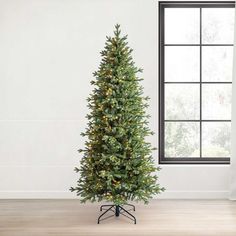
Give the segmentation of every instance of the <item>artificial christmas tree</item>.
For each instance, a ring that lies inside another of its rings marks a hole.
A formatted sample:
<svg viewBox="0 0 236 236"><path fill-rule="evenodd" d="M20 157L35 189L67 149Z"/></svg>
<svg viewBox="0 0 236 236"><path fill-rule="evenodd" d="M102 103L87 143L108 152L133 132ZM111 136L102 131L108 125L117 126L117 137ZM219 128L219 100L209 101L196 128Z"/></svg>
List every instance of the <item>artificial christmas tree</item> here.
<svg viewBox="0 0 236 236"><path fill-rule="evenodd" d="M102 60L98 71L94 73L95 80L90 83L96 87L88 99L88 106L91 111L87 116L88 120L88 127L82 135L87 137L84 150L78 150L83 153L80 167L75 169L80 175L77 186L72 188L71 191L76 191L81 198L81 202L92 201L107 201L113 203L110 205L104 205L99 209L106 210L98 219L98 224L105 212L113 211L117 217L120 214L127 214L133 218L136 224L136 218L128 211L123 207L130 201L143 201L147 203L151 196L165 190L159 186L155 172L160 170L154 164L151 144L146 141L146 137L153 134L148 127L148 120L149 116L145 113L148 97L143 97L143 89L139 82L141 79L136 74L143 71L135 66L131 55L132 51L127 45L127 36L122 37L120 33L120 25L115 25L114 37L108 37L105 46L105 50L101 51ZM135 210L135 206L131 205L133 210Z"/></svg>

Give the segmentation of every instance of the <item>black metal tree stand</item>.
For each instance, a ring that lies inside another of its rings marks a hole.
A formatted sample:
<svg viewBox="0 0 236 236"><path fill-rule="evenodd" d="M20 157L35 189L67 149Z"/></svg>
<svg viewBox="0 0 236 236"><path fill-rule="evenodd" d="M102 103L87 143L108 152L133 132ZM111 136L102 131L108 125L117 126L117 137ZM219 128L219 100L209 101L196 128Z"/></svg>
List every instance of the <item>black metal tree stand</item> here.
<svg viewBox="0 0 236 236"><path fill-rule="evenodd" d="M134 221L134 224L136 224L136 220L135 216L130 213L129 211L135 211L135 206L131 204L126 204L122 205L103 205L100 207L100 211L106 210L99 216L98 221L98 223L99 225L100 221L107 219L114 216L119 217L120 214ZM133 208L127 210L122 206L129 206ZM107 216L105 216L105 215L110 212L113 212L114 214ZM104 216L106 217L103 217Z"/></svg>

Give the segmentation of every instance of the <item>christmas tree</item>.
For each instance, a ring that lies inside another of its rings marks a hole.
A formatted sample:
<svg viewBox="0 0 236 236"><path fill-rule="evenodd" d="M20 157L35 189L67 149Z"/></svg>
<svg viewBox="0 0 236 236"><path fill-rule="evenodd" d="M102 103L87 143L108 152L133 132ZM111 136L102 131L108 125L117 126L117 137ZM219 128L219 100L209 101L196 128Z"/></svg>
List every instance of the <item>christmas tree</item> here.
<svg viewBox="0 0 236 236"><path fill-rule="evenodd" d="M84 154L79 167L74 169L81 174L76 187L71 188L71 191L75 191L81 198L81 202L92 201L108 201L116 205L126 204L130 201L142 201L146 203L154 195L159 193L164 190L157 182L157 177L154 173L160 170L155 165L152 156L153 147L146 141L146 137L153 134L148 127L148 122L149 116L145 114L145 110L148 106L147 101L149 98L143 96L143 88L140 84L141 79L136 75L143 70L136 67L131 56L132 49L127 46L127 36L121 36L120 25L115 25L114 37L107 37L105 48L101 53L102 59L98 70L94 74L95 80L90 83L95 87L92 93L88 99L88 106L91 114L87 115L88 123L88 127L82 135L87 137L85 144L85 148L79 151Z"/></svg>

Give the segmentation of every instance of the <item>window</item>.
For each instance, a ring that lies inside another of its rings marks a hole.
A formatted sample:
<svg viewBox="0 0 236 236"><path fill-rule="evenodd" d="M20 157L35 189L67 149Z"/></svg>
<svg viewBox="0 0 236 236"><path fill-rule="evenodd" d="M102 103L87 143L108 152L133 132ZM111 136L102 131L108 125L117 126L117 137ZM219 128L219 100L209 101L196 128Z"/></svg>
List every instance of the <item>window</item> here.
<svg viewBox="0 0 236 236"><path fill-rule="evenodd" d="M234 19L234 2L159 2L159 135L159 160L161 164L178 164L229 163L230 159L230 137L231 115L231 95L232 75L233 53Z"/></svg>

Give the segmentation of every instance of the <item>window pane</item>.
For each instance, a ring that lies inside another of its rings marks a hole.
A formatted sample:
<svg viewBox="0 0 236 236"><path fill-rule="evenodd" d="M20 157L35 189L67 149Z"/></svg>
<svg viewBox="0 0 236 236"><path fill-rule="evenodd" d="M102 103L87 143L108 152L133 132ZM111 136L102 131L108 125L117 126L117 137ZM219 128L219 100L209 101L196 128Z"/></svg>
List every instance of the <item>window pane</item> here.
<svg viewBox="0 0 236 236"><path fill-rule="evenodd" d="M199 152L199 138L200 140L199 133L200 129L199 127L199 123L197 122L165 122L165 157L199 157L200 153Z"/></svg>
<svg viewBox="0 0 236 236"><path fill-rule="evenodd" d="M230 126L230 122L203 122L202 125L202 135L203 139L202 148L202 156L205 157L230 157L230 130L231 130Z"/></svg>
<svg viewBox="0 0 236 236"><path fill-rule="evenodd" d="M235 9L233 8L203 8L202 11L202 40L204 44L218 44L222 43L225 44L233 44L234 34L234 19Z"/></svg>
<svg viewBox="0 0 236 236"><path fill-rule="evenodd" d="M228 81L232 81L232 75L233 55L233 47L229 46L226 47L222 46L218 47L214 46L209 46L211 47L204 46L202 49L202 58L203 78L202 76L203 81L211 82L212 81L221 81L223 82Z"/></svg>
<svg viewBox="0 0 236 236"><path fill-rule="evenodd" d="M198 8L166 8L165 11L165 44L183 44L192 43L190 44L199 43L200 41L200 9Z"/></svg>
<svg viewBox="0 0 236 236"><path fill-rule="evenodd" d="M197 46L193 47L189 46L166 46L165 49L165 81L172 82L181 81L179 82L193 81L198 82L200 79L200 48Z"/></svg>
<svg viewBox="0 0 236 236"><path fill-rule="evenodd" d="M202 115L204 121L204 119L217 120L217 119L230 120L231 118L231 84L203 84L202 87Z"/></svg>
<svg viewBox="0 0 236 236"><path fill-rule="evenodd" d="M200 88L199 84L166 84L165 89L165 119L170 120L191 120L200 119L199 115L200 107L199 109L200 101Z"/></svg>

